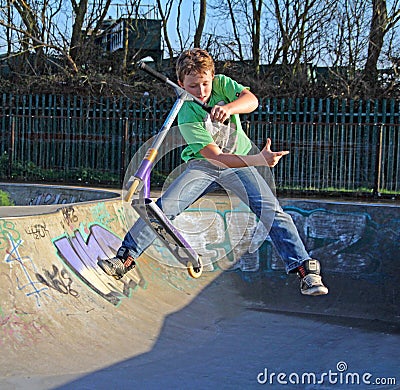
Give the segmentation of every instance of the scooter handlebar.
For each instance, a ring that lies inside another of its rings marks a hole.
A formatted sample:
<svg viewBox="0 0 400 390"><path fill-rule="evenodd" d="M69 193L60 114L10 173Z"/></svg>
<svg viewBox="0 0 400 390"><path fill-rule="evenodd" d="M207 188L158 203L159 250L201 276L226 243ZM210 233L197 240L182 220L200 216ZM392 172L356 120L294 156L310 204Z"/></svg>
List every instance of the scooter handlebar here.
<svg viewBox="0 0 400 390"><path fill-rule="evenodd" d="M180 88L179 86L170 80L166 76L159 72L155 70L142 61L138 63L138 68L142 70L151 75L157 79L165 83L167 83L176 88ZM193 100L193 101L199 105L206 111L210 113L212 109L212 107L202 101L194 96L189 94ZM230 122L227 120L223 123L226 125Z"/></svg>
<svg viewBox="0 0 400 390"><path fill-rule="evenodd" d="M140 69L146 72L156 78L165 83L168 81L168 78L164 75L155 70L143 62L139 62L138 65L139 69Z"/></svg>

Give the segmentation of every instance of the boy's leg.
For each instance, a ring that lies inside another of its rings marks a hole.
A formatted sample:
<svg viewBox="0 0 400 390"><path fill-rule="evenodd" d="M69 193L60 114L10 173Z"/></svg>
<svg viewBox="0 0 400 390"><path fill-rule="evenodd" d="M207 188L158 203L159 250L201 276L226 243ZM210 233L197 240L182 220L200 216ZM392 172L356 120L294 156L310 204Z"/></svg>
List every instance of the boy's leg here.
<svg viewBox="0 0 400 390"><path fill-rule="evenodd" d="M245 202L261 221L268 231L274 245L285 264L286 271L289 273L297 273L301 279L301 292L305 295L320 295L328 293L328 289L323 285L320 274L320 265L318 261L311 259L303 244L296 227L290 215L284 212L268 184L257 171L254 167L250 168L243 168L236 170L226 170L226 174L221 184L226 188L230 189Z"/></svg>
<svg viewBox="0 0 400 390"><path fill-rule="evenodd" d="M188 168L173 182L162 196L158 199L156 203L171 220L182 212L193 203L202 195L212 190L215 185L215 173L218 171L214 169L207 169L208 165L204 166L193 163L189 163ZM135 266L135 259L139 257L153 242L157 236L151 228L143 219L139 218L125 236L115 258L99 260L98 264L106 273L118 279Z"/></svg>

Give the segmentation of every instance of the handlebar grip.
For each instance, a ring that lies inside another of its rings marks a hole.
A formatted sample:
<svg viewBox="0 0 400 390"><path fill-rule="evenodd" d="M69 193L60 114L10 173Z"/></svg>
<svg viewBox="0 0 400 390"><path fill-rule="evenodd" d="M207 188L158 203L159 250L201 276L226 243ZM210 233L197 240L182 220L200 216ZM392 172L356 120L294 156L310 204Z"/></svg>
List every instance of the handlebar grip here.
<svg viewBox="0 0 400 390"><path fill-rule="evenodd" d="M156 78L165 83L168 81L168 78L164 75L158 72L143 62L139 62L138 65L139 69L140 69L155 77Z"/></svg>

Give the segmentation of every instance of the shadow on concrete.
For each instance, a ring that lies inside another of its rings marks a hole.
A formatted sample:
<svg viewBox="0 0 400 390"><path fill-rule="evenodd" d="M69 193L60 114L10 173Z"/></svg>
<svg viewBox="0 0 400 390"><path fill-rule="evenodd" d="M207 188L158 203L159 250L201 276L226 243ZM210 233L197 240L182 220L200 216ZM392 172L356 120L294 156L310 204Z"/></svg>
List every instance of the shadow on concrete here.
<svg viewBox="0 0 400 390"><path fill-rule="evenodd" d="M243 281L240 273L227 272L217 279L200 294L185 308L166 317L160 334L152 349L147 353L130 358L57 387L58 390L77 389L203 389L207 388L236 389L260 388L261 383L271 388L310 389L329 389L360 388L398 389L400 381L398 375L400 338L398 325L362 318L350 318L311 313L319 311L324 307L334 311L342 311L342 302L331 303L335 300L335 292L329 297L302 297L294 287L297 281L285 281L279 292L280 303L268 301L274 294L268 294L265 283ZM307 307L311 314L289 312L294 302ZM113 332L127 332L127 329L104 329L112 336ZM280 378L287 384L278 383L278 373L286 374ZM281 310L270 309L278 304ZM285 302L288 309L284 314ZM129 343L129 334L125 342Z"/></svg>

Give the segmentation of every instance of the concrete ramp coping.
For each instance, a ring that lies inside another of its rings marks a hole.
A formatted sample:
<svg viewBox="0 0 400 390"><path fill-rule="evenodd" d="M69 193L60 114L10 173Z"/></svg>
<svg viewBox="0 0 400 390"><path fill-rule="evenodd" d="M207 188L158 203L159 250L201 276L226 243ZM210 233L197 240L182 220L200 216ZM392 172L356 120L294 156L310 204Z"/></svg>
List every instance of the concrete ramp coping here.
<svg viewBox="0 0 400 390"><path fill-rule="evenodd" d="M18 183L0 183L0 190L6 193L14 206L6 206L0 207L0 217L4 216L33 215L41 214L57 210L60 205L88 202L115 198L120 196L120 191L104 189L72 186L32 184Z"/></svg>

